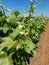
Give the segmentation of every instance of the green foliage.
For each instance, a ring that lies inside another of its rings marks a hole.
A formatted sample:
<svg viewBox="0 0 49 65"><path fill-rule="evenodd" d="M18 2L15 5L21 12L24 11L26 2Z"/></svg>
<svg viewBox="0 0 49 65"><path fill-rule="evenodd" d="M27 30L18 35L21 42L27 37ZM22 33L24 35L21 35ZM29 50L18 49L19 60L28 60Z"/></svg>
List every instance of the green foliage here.
<svg viewBox="0 0 49 65"><path fill-rule="evenodd" d="M34 13L36 8L34 5L34 3L38 0L31 0L30 8L31 9L27 11L31 14L28 16L29 15L25 16L27 15L23 16L17 16L21 13L17 10L15 10L10 14L12 15L6 16L5 16L4 12L0 11L0 65L28 65L28 61L31 55L32 56L34 53L35 55L36 43L40 40L40 36L43 31L48 20L48 18L43 16L43 15L38 16L36 17L32 17L32 13ZM1 7L2 5L3 10L10 11L8 9L1 4L0 5Z"/></svg>
<svg viewBox="0 0 49 65"><path fill-rule="evenodd" d="M16 17L21 13L17 10L14 10L11 14L11 15L15 15Z"/></svg>
<svg viewBox="0 0 49 65"><path fill-rule="evenodd" d="M13 65L13 61L12 61L11 57L4 54L3 53L5 52L1 51L0 53L3 55L0 55L0 65Z"/></svg>
<svg viewBox="0 0 49 65"><path fill-rule="evenodd" d="M16 17L16 16L12 14L13 15L8 16L8 17L4 15L0 16L0 65L27 65L28 63L28 59L29 59L31 55L35 54L36 44L39 40L40 38L40 36L44 29L47 22L48 18L45 17L41 15L36 17L30 17L32 18L22 16Z"/></svg>

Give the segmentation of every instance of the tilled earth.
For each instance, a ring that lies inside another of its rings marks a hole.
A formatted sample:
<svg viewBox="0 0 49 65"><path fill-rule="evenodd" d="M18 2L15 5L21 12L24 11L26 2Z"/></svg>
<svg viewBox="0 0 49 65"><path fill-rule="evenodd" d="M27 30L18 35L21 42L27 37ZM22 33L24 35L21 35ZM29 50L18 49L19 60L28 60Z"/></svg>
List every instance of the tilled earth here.
<svg viewBox="0 0 49 65"><path fill-rule="evenodd" d="M35 55L31 58L30 59L30 65L49 65L49 21L46 26L45 30L42 34L39 42L37 43L37 47L38 47L36 51L36 55Z"/></svg>

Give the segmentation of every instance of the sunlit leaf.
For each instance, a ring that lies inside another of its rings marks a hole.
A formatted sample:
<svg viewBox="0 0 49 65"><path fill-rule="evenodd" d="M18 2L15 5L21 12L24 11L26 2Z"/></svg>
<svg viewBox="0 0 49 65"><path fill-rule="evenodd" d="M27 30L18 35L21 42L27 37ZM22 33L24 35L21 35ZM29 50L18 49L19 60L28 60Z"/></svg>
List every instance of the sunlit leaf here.
<svg viewBox="0 0 49 65"><path fill-rule="evenodd" d="M13 65L12 59L8 56L1 56L0 59L0 65Z"/></svg>

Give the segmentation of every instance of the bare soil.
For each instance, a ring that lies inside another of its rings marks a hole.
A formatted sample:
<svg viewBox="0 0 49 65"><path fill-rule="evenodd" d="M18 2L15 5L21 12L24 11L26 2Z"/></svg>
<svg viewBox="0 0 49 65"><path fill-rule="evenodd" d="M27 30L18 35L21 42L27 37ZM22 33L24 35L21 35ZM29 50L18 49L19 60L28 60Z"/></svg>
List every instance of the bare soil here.
<svg viewBox="0 0 49 65"><path fill-rule="evenodd" d="M35 55L31 58L30 59L30 65L49 65L49 21L46 26L45 30L42 34L40 40L37 44L37 48L38 47L36 50L36 55Z"/></svg>

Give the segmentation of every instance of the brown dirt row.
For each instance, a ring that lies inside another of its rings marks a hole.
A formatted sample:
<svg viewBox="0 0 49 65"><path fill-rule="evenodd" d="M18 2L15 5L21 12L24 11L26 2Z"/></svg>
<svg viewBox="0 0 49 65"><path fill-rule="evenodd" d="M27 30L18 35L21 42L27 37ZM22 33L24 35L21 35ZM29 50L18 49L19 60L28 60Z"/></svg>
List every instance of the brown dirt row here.
<svg viewBox="0 0 49 65"><path fill-rule="evenodd" d="M30 59L30 65L49 65L49 21L46 26L45 30L42 34L39 42L37 43L37 47L38 47L36 51L36 55L35 55L31 58Z"/></svg>

